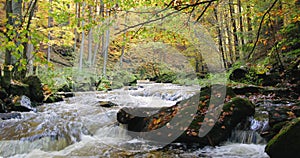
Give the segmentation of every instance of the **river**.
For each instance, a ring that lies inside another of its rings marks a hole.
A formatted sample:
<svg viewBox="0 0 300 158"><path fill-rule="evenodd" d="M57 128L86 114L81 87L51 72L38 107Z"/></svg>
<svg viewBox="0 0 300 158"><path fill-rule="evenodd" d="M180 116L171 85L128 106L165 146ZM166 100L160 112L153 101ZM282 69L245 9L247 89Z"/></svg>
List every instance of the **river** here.
<svg viewBox="0 0 300 158"><path fill-rule="evenodd" d="M266 158L269 156L264 152L265 142L259 140L257 134L252 131L236 131L230 139L220 146L214 147L206 147L199 149L188 150L180 144L175 144L174 146L164 150L158 150L160 147L141 139L131 138L126 134L126 129L117 123L116 118L116 114L120 108L128 106L147 107L160 107L173 105L178 101L185 99L193 95L201 89L197 86L180 86L169 84L152 83L150 84L142 84L133 90L127 87L107 92L76 92L75 97L67 98L61 102L47 104L37 107L36 112L24 112L21 119L0 120L0 157L28 158L45 157L57 158L64 157L214 157L234 158L245 157ZM99 106L99 101L110 101L119 105L117 106L108 108ZM252 126L257 126L257 122L253 121ZM252 140L248 141L249 137Z"/></svg>

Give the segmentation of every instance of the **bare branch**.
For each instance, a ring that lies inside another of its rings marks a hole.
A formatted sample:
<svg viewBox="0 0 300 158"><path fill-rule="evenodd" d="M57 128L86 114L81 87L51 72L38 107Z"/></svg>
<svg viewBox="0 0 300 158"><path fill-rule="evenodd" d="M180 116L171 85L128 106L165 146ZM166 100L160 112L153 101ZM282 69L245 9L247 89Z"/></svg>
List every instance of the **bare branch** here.
<svg viewBox="0 0 300 158"><path fill-rule="evenodd" d="M218 0L211 0L207 1L203 1L199 2L197 0L197 3L186 5L184 5L184 7L178 9L165 15L155 19L153 19L151 18L157 15L162 12L166 11L168 8L168 6L162 10L158 12L146 21L135 25L129 26L126 28L114 34L117 35L121 33L130 29L135 28L140 26L141 27L145 25L146 24L147 24L158 21L170 16L179 12L183 10L203 4L209 3L209 4L204 11L203 11L201 16L203 15L205 11L212 2L216 1Z"/></svg>
<svg viewBox="0 0 300 158"><path fill-rule="evenodd" d="M26 12L23 17L23 21L22 19L23 23L24 23L27 16L29 15L30 9L33 3L33 1L30 1L30 2L26 11Z"/></svg>
<svg viewBox="0 0 300 158"><path fill-rule="evenodd" d="M198 17L196 20L196 22L198 22L204 14L208 8L212 3L214 1L210 1L206 6L202 12Z"/></svg>
<svg viewBox="0 0 300 158"><path fill-rule="evenodd" d="M269 14L269 13L271 10L275 5L278 1L279 0L275 0L270 7L264 14L262 17L261 21L260 22L257 34L256 40L253 47L251 51L248 55L247 58L249 59L252 55L253 54L258 42L260 36L260 32L262 27L262 24L266 15Z"/></svg>
<svg viewBox="0 0 300 158"><path fill-rule="evenodd" d="M30 6L31 9L29 14L28 21L27 25L26 30L30 30L29 29L31 23L31 19L32 20L35 8L38 0L34 0L33 4L31 5L33 6Z"/></svg>

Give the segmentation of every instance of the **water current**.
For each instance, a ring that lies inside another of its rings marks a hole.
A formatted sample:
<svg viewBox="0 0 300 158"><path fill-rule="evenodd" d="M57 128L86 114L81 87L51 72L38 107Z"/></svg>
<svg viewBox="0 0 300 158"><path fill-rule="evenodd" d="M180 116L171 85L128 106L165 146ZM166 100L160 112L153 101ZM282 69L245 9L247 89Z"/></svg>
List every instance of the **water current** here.
<svg viewBox="0 0 300 158"><path fill-rule="evenodd" d="M156 146L142 139L130 138L126 133L126 129L117 123L116 114L120 108L128 106L145 107L155 107L172 106L178 101L191 97L201 89L197 86L180 86L169 84L152 83L150 84L142 84L133 90L127 87L107 92L76 92L75 97L67 98L61 102L47 104L37 107L36 112L23 112L21 119L0 120L0 157L26 158L47 157L59 158L64 157L188 157L214 157L235 158L244 157L263 158L268 157L264 151L265 143L259 139L256 133L252 131L234 131L232 137L228 141L221 145L216 147L205 147L201 149L189 150L183 150L179 148L172 148L165 150L155 150L161 147ZM110 101L120 106L107 108L99 106L99 101ZM254 120L251 127L255 128L262 125Z"/></svg>

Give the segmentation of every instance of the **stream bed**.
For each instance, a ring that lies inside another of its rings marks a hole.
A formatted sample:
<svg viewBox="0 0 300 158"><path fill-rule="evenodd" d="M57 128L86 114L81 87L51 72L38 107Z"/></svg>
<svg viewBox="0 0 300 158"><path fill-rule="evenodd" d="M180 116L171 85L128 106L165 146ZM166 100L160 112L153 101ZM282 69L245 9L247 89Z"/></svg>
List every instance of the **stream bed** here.
<svg viewBox="0 0 300 158"><path fill-rule="evenodd" d="M43 157L53 157L57 158L64 157L188 157L212 157L237 158L241 157L266 158L269 156L264 152L265 142L259 140L258 136L253 131L245 132L235 131L235 135L226 142L220 146L214 147L206 147L199 149L187 150L179 144L174 144L180 147L160 150L161 146L154 145L146 140L129 137L126 133L126 129L116 122L116 114L120 108L129 106L132 107L157 107L172 106L178 101L188 98L199 92L200 86L179 86L171 84L150 83L138 85L134 90L127 87L107 92L76 92L75 97L68 98L61 102L47 104L37 107L36 112L23 112L21 119L0 120L0 157L30 158ZM120 106L110 107L100 107L99 101L110 101ZM253 127L259 124L255 121L251 121ZM247 141L250 136L252 140Z"/></svg>

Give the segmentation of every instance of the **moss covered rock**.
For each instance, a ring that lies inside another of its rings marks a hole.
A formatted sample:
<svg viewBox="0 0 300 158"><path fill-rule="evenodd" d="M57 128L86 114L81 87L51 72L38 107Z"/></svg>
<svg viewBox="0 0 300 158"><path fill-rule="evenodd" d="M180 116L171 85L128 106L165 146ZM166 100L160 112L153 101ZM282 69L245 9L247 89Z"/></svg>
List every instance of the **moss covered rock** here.
<svg viewBox="0 0 300 158"><path fill-rule="evenodd" d="M137 116L139 115L132 115L137 111L145 111L147 110L135 108L127 109L122 109L118 112L117 117L118 121L123 124L127 124L128 130L134 132L141 132L140 135L138 133L134 133L135 136L141 137L155 141L166 141L171 140L177 142L183 142L189 144L196 144L200 146L217 145L226 140L227 140L230 135L232 130L237 126L237 124L247 119L248 116L254 115L255 111L255 107L252 103L245 99L239 98L234 98L223 106L224 101L214 104L209 103L213 102L210 98L211 95L221 95L218 93L215 94L214 90L207 90L200 95L196 95L188 99L179 102L174 106L158 109L154 109L147 112L148 115ZM195 110L195 106L191 105L198 105L198 109ZM224 95L219 98L225 97Z"/></svg>
<svg viewBox="0 0 300 158"><path fill-rule="evenodd" d="M249 116L253 116L255 112L255 106L249 101L245 99L235 97L229 103L225 103L219 116L217 120L214 120L214 114L216 109L211 109L207 106L208 102L201 102L199 109L199 112L186 131L177 140L177 141L186 143L193 142L197 143L201 146L205 146L209 145L213 146L218 145L222 142L227 140L230 136L231 132L240 122L244 122ZM200 138L198 135L206 132L204 127L204 131L201 131L202 126L206 126L206 128L212 127L206 135ZM197 140L195 141L192 140Z"/></svg>
<svg viewBox="0 0 300 158"><path fill-rule="evenodd" d="M8 89L8 93L13 96L21 96L23 95L30 96L30 89L28 84L26 84L18 82L14 82L10 84L10 88Z"/></svg>
<svg viewBox="0 0 300 158"><path fill-rule="evenodd" d="M269 141L265 149L266 152L269 156L273 158L290 157L298 157L300 156L300 152L299 148L300 144L300 117L296 118L291 121L284 127L280 130L280 132Z"/></svg>
<svg viewBox="0 0 300 158"><path fill-rule="evenodd" d="M42 86L41 80L36 76L29 76L25 78L23 82L29 86L29 95L27 95L32 101L41 102L43 101L44 97Z"/></svg>

